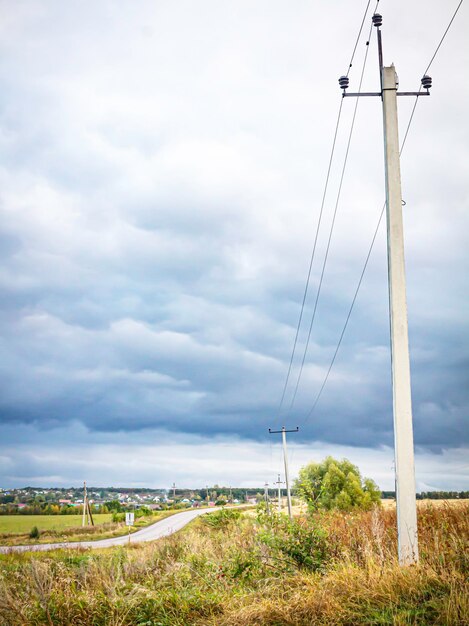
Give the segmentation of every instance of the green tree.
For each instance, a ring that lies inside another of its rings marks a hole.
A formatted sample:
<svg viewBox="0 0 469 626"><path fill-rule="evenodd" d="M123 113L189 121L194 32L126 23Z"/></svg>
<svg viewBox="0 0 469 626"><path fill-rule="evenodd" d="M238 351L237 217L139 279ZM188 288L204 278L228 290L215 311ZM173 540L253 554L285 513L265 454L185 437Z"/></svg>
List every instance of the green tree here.
<svg viewBox="0 0 469 626"><path fill-rule="evenodd" d="M124 510L122 505L119 501L119 500L115 499L115 500L105 502L104 505L107 509L110 512L114 512L118 513L123 511Z"/></svg>
<svg viewBox="0 0 469 626"><path fill-rule="evenodd" d="M311 463L300 469L299 475L295 482L295 488L299 496L305 500L310 510L320 509L337 509L346 511L353 509L370 509L376 504L380 504L380 491L374 481L368 478L363 479L358 468L346 459L340 461L328 456L322 463Z"/></svg>

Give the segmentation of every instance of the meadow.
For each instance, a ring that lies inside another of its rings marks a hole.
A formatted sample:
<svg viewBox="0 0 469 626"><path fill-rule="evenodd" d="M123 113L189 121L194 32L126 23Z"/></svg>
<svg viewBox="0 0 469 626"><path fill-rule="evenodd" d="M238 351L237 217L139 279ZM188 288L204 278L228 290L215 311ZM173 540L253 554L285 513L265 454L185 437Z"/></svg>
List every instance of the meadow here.
<svg viewBox="0 0 469 626"><path fill-rule="evenodd" d="M262 511L254 518L233 510L213 513L198 520L179 533L154 543L97 551L63 550L41 554L4 555L0 559L0 623L10 626L29 624L64 624L104 626L298 626L423 625L461 626L469 624L469 590L467 581L469 570L469 505L419 506L420 565L401 569L397 561L395 511L381 507L369 512L329 512L300 517L291 522L283 516L268 517Z"/></svg>
<svg viewBox="0 0 469 626"><path fill-rule="evenodd" d="M66 541L72 542L103 539L120 536L129 532L129 528L125 525L124 521L112 522L113 514L93 514L95 525L82 527L82 515L28 515L0 516L0 546L8 546ZM134 525L130 528L130 532L134 532L146 526L171 515L178 511L158 511L150 515L136 518ZM30 536L31 531L34 526L38 527L39 537Z"/></svg>
<svg viewBox="0 0 469 626"><path fill-rule="evenodd" d="M53 530L57 531L68 528L79 527L82 523L82 515L0 515L0 534L16 534L29 533L35 525L40 531ZM112 514L96 514L92 516L96 525L111 522L112 518Z"/></svg>

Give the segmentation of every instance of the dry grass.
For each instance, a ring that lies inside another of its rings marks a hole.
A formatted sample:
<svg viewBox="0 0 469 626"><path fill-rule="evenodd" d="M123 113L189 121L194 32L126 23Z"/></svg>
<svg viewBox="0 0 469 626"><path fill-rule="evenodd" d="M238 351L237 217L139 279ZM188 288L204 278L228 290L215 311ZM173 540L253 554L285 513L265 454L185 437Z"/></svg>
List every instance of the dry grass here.
<svg viewBox="0 0 469 626"><path fill-rule="evenodd" d="M223 626L384 625L468 625L469 619L467 576L468 572L468 506L447 506L424 506L419 508L420 545L422 558L419 566L401 569L396 562L395 512L383 509L367 513L344 514L336 513L320 514L299 524L300 533L283 551L262 539L272 530L250 518L229 522L219 528L210 527L201 520L178 534L150 545L134 546L99 552L58 551L46 554L5 555L0 561L0 624L7 626L31 624L72 624L76 626L169 626L188 625ZM298 565L291 556L296 539L317 528L323 529L324 563L315 571Z"/></svg>

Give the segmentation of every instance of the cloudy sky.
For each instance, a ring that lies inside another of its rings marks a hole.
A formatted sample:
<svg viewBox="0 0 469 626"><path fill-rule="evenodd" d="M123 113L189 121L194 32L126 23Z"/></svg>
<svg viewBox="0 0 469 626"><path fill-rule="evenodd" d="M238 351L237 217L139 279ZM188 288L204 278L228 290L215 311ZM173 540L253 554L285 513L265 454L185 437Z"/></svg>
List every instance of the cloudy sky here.
<svg viewBox="0 0 469 626"><path fill-rule="evenodd" d="M367 1L239 0L118 1L0 0L0 191L1 311L0 482L1 486L91 484L152 486L221 484L256 485L275 481L281 458L278 438L269 437L268 428L301 426L290 438L293 474L304 463L332 454L350 458L385 489L393 486L393 444L385 229L382 223L352 316L325 389L311 416L311 408L331 362L383 206L384 180L381 108L379 98L360 99L341 194L337 194L355 102L345 99L298 345L282 411L279 406L289 365L341 97L336 79L347 70ZM467 247L468 213L467 37L469 6L463 4L430 70L434 85L431 97L419 101L402 158L402 166L417 483L419 489L469 488ZM458 0L382 0L384 62L395 63L402 90L415 90L456 7ZM291 405L336 205L337 212L309 347L295 402ZM358 90L371 19L372 1L350 73L351 89ZM372 32L362 89L372 91L378 88L376 32ZM399 98L400 134L404 133L415 99Z"/></svg>

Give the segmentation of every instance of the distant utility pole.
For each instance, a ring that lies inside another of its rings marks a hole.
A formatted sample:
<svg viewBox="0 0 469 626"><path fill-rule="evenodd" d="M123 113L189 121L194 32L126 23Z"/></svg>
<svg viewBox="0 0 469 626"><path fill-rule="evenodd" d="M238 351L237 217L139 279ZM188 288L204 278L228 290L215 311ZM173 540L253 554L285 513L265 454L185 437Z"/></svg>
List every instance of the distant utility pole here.
<svg viewBox="0 0 469 626"><path fill-rule="evenodd" d="M230 502L233 503L232 487L230 485L229 489L230 495Z"/></svg>
<svg viewBox="0 0 469 626"><path fill-rule="evenodd" d="M266 482L264 486L265 490L265 498L266 508L266 512L269 516L270 512L269 501L268 484L268 483Z"/></svg>
<svg viewBox="0 0 469 626"><path fill-rule="evenodd" d="M278 479L276 483L278 487L278 511L280 514L281 510L281 486L283 483L280 479L280 474L278 474Z"/></svg>
<svg viewBox="0 0 469 626"><path fill-rule="evenodd" d="M87 492L86 481L84 481L84 487L83 506L82 525L83 527L87 525Z"/></svg>
<svg viewBox="0 0 469 626"><path fill-rule="evenodd" d="M94 526L94 522L91 509L91 505L87 495L86 481L84 481L84 489L83 506L82 525L83 527L90 524Z"/></svg>
<svg viewBox="0 0 469 626"><path fill-rule="evenodd" d="M286 485L287 495L288 513L291 520L292 518L292 508L290 486L289 478L288 459L287 453L286 432L298 432L299 428L291 430L286 430L284 425L280 431L274 431L269 428L269 434L276 434L281 433L282 435L283 450L285 473L285 479Z"/></svg>
<svg viewBox="0 0 469 626"><path fill-rule="evenodd" d="M397 96L427 96L432 83L431 77L425 75L421 80L422 88L426 91L412 92L397 92L398 81L394 65L383 67L382 41L381 32L382 16L374 13L372 20L377 32L381 91L368 93L345 93L349 82L348 77L342 76L338 82L343 91L343 96L380 96L382 100L384 140L386 187L389 298L390 306L391 346L395 459L396 496L399 561L401 565L410 565L418 562L418 543L412 418L410 368L409 354L403 228L397 108Z"/></svg>
<svg viewBox="0 0 469 626"><path fill-rule="evenodd" d="M173 492L173 499L177 498L176 497L176 486L174 481L172 486Z"/></svg>

